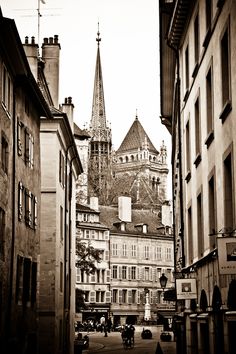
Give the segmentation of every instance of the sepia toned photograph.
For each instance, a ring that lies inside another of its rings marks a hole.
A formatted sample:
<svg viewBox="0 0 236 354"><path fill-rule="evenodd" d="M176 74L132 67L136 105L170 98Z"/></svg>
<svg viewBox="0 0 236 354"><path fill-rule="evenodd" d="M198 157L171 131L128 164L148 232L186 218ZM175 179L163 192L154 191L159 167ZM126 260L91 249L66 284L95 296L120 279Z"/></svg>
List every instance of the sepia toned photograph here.
<svg viewBox="0 0 236 354"><path fill-rule="evenodd" d="M236 70L234 60L236 49L236 0L0 0L0 352L23 354L124 354L129 350L136 354L236 354L236 311L236 172L235 156L236 134Z"/></svg>

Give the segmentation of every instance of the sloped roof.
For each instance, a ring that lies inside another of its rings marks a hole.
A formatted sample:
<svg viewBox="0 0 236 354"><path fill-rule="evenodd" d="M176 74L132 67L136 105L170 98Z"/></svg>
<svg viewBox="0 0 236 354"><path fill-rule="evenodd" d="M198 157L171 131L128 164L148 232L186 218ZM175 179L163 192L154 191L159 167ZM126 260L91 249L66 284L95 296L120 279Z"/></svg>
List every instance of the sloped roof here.
<svg viewBox="0 0 236 354"><path fill-rule="evenodd" d="M74 135L82 139L90 138L91 136L87 131L87 130L79 128L79 127L75 122L74 124Z"/></svg>
<svg viewBox="0 0 236 354"><path fill-rule="evenodd" d="M76 211L85 212L91 213L95 213L99 214L99 211L96 210L89 207L89 206L78 203L76 203Z"/></svg>
<svg viewBox="0 0 236 354"><path fill-rule="evenodd" d="M147 235L151 235L150 234L158 236L158 235L163 236L167 236L160 231L160 226L162 226L160 214L157 210L153 211L149 209L144 210L132 209L132 213L131 222L126 222L126 231L123 233L130 233L141 234L144 236L146 235L140 231L138 231L137 226L143 224L148 224L148 230ZM113 224L120 223L121 221L118 216L118 208L111 206L103 206L99 205L100 215L100 222L107 225L112 232L118 231L117 227ZM119 234L123 232L119 230Z"/></svg>
<svg viewBox="0 0 236 354"><path fill-rule="evenodd" d="M158 154L158 152L151 141L137 117L137 115L132 125L129 130L120 146L117 151L117 153L134 150L138 150L137 149L142 147L146 139L148 146L149 151Z"/></svg>

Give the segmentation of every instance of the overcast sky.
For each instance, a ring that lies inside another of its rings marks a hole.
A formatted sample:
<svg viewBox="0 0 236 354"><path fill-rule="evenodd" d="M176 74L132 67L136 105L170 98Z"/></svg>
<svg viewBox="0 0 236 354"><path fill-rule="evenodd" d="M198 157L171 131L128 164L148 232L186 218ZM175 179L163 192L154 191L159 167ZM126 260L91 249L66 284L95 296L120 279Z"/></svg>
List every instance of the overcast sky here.
<svg viewBox="0 0 236 354"><path fill-rule="evenodd" d="M82 128L91 119L93 90L97 45L96 39L99 21L99 27L101 40L100 47L107 122L111 122L113 146L116 150L120 145L135 118L136 110L140 121L155 147L159 150L163 139L168 147L168 160L170 169L170 135L160 121L159 75L158 18L158 0L40 0L40 27L39 38L41 44L44 37L59 35L59 41L61 45L60 62L60 104L64 101L65 97L71 96L75 106L74 117L75 122ZM14 18L22 41L24 41L25 36L35 36L38 43L38 0L1 0L1 6L4 17Z"/></svg>

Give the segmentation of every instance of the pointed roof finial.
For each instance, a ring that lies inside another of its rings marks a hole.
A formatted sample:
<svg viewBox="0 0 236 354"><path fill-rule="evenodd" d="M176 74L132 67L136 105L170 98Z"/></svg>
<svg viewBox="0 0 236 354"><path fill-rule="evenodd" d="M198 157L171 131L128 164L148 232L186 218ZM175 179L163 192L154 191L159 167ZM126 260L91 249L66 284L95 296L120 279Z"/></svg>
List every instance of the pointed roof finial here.
<svg viewBox="0 0 236 354"><path fill-rule="evenodd" d="M136 118L138 121L138 111L136 107Z"/></svg>
<svg viewBox="0 0 236 354"><path fill-rule="evenodd" d="M99 29L99 21L98 23L98 29L96 41L98 42L98 47L99 45L100 40L101 41Z"/></svg>

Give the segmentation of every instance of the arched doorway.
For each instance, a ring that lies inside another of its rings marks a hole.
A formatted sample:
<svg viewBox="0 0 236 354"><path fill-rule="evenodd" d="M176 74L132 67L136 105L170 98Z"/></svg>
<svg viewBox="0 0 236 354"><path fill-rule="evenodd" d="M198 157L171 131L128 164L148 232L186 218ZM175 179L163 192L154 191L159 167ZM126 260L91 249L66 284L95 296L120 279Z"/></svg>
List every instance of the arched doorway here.
<svg viewBox="0 0 236 354"><path fill-rule="evenodd" d="M223 320L223 314L221 310L222 302L221 293L219 288L216 284L214 287L212 299L213 318L214 332L214 352L217 354L223 353L224 351L224 341Z"/></svg>

